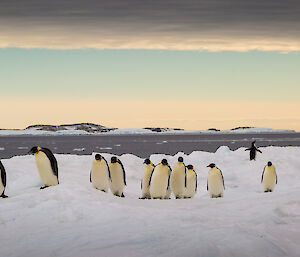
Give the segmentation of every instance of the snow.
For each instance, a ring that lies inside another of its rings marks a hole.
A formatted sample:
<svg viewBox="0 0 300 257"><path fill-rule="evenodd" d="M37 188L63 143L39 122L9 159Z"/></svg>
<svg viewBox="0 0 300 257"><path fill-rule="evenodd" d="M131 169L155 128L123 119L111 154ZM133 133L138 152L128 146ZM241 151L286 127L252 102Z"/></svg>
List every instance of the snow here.
<svg viewBox="0 0 300 257"><path fill-rule="evenodd" d="M250 133L292 133L296 131L292 130L282 129L260 128L254 128L231 130L223 130L219 131L207 130L173 130L171 129L167 131L157 132L152 131L147 129L134 128L120 129L113 130L106 132L89 132L82 130L80 130L69 128L67 130L53 131L46 131L33 128L32 129L20 130L0 130L0 136L19 135L93 135L97 134L110 135L125 135L148 134L201 134L205 133L210 134L221 134Z"/></svg>
<svg viewBox="0 0 300 257"><path fill-rule="evenodd" d="M263 154L259 154L256 161L248 161L249 153L243 148L233 151L223 146L214 153L204 152L194 152L189 155L178 153L174 156L158 154L152 155L150 159L156 164L164 157L173 166L179 156L183 156L186 165L193 164L198 175L198 191L194 199L170 200L140 200L140 182L143 172L143 159L130 154L125 154L119 157L123 163L127 174L127 185L124 198L113 197L111 193L106 194L93 188L89 181L89 174L93 157L74 155L56 155L58 161L60 182L58 186L40 190L41 184L33 156L20 156L2 160L7 172L8 182L6 193L10 198L0 200L0 228L1 256L10 257L40 257L57 256L61 257L128 256L216 256L262 256L266 257L299 256L300 222L300 147L261 147ZM209 163L215 163L222 170L226 187L224 198L210 199L206 190L206 182ZM273 193L263 193L260 181L263 168L267 161L272 161L277 170L278 183ZM112 155L103 153L108 161Z"/></svg>

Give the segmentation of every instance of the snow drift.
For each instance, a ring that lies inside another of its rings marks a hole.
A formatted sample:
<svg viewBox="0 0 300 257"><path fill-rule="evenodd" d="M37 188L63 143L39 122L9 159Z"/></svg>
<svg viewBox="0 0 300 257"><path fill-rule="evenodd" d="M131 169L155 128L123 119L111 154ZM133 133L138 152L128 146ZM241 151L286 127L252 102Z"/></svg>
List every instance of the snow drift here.
<svg viewBox="0 0 300 257"><path fill-rule="evenodd" d="M58 161L60 185L43 190L38 189L41 185L33 156L21 156L2 160L7 172L8 182L6 193L10 198L0 200L0 228L1 256L8 257L47 257L53 256L70 257L121 256L254 256L299 256L300 220L300 147L274 147L260 148L263 152L255 162L250 162L244 147L232 152L226 147L220 147L216 153L194 152L189 155L179 153L174 156L162 155L152 155L151 159L155 164L166 158L172 166L179 156L183 156L186 165L193 164L198 175L198 191L194 199L174 200L140 200L140 181L143 171L143 160L131 154L126 154L119 157L126 169L128 186L125 190L125 198L118 198L109 193L104 193L93 188L89 181L89 174L93 156L56 155ZM210 199L206 189L207 165L212 162L216 163L223 173L226 188L224 198ZM260 181L263 168L269 160L276 166L278 177L278 183L273 193L263 193ZM111 158L111 154L102 154L107 159Z"/></svg>

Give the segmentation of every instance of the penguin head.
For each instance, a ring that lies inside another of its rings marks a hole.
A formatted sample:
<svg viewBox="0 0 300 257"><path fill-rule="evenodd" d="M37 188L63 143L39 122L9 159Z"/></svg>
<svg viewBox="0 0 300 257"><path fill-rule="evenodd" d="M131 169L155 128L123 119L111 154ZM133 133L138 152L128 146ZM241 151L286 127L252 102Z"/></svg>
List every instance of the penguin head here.
<svg viewBox="0 0 300 257"><path fill-rule="evenodd" d="M213 163L210 164L206 167L208 167L213 168L217 166Z"/></svg>
<svg viewBox="0 0 300 257"><path fill-rule="evenodd" d="M268 167L272 166L272 162L270 160L267 164L267 166L270 166Z"/></svg>
<svg viewBox="0 0 300 257"><path fill-rule="evenodd" d="M256 140L251 143L253 147L255 145L256 141Z"/></svg>
<svg viewBox="0 0 300 257"><path fill-rule="evenodd" d="M118 158L116 156L112 156L114 157L111 157L111 163L114 163L118 162Z"/></svg>
<svg viewBox="0 0 300 257"><path fill-rule="evenodd" d="M37 153L42 149L38 146L35 146L33 147L32 147L30 151L27 153L31 154L35 154Z"/></svg>
<svg viewBox="0 0 300 257"><path fill-rule="evenodd" d="M150 158L149 160L148 158L144 160L144 164L148 165L151 164Z"/></svg>
<svg viewBox="0 0 300 257"><path fill-rule="evenodd" d="M193 165L189 165L187 166L186 166L188 170L193 170Z"/></svg>
<svg viewBox="0 0 300 257"><path fill-rule="evenodd" d="M103 157L99 154L96 154L95 156L95 160L101 160L102 158Z"/></svg>
<svg viewBox="0 0 300 257"><path fill-rule="evenodd" d="M168 165L168 163L166 159L162 159L161 164L164 165Z"/></svg>
<svg viewBox="0 0 300 257"><path fill-rule="evenodd" d="M184 163L183 162L183 157L178 157L178 162Z"/></svg>

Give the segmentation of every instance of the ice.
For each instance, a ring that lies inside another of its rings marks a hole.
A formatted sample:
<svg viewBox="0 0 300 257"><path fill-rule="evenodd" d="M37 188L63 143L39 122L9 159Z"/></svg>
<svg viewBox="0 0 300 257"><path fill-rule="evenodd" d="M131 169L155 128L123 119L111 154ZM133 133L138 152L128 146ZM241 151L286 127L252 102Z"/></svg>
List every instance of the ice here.
<svg viewBox="0 0 300 257"><path fill-rule="evenodd" d="M161 154L150 155L150 159L156 164L163 158L167 159L171 166L177 161L178 156L183 156L186 165L190 164L194 165L198 178L198 191L194 199L170 200L140 200L140 182L143 172L143 159L131 154L125 154L119 157L125 168L127 177L126 198L118 198L109 193L104 193L93 188L89 181L89 175L94 155L55 155L58 161L60 185L42 190L38 189L41 185L33 156L19 156L2 160L7 172L7 199L0 199L0 227L1 257L41 257L60 256L64 257L129 256L217 256L270 256L275 257L288 256L299 257L300 221L300 147L261 147L263 154L259 154L256 161L249 162L249 152L245 152L245 147L232 152L226 147L220 147L216 153L194 152L188 155L180 153L173 156ZM226 187L224 198L210 199L206 189L207 174L209 169L205 166L213 162L222 170ZM262 171L268 160L273 162L277 170L278 183L273 193L264 193L260 183ZM102 155L109 161L112 154L104 153Z"/></svg>

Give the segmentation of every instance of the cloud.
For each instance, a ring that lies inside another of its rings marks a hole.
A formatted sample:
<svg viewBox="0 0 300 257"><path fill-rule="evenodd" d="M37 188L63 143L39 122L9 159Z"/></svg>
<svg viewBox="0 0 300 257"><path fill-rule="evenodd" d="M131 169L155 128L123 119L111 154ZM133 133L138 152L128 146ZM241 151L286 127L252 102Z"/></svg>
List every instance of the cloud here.
<svg viewBox="0 0 300 257"><path fill-rule="evenodd" d="M84 1L78 0L29 0L25 1L9 0L1 0L0 5L0 47L48 48L69 49L79 48L142 49L169 49L218 51L225 50L244 51L257 49L261 50L294 51L300 50L300 2L292 0L201 0L174 0L155 1L145 0L116 0L104 1L88 0Z"/></svg>

